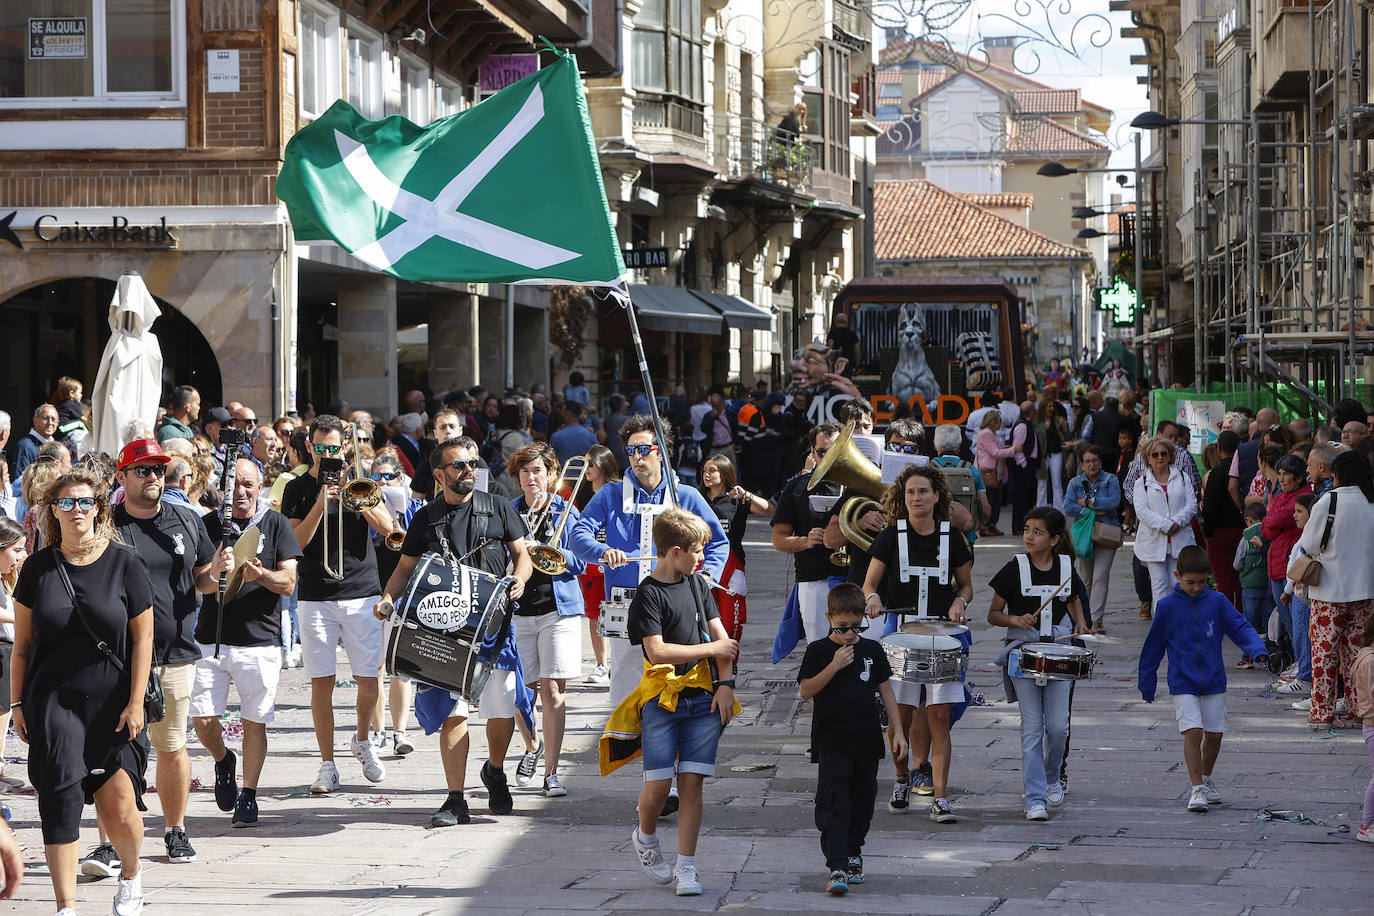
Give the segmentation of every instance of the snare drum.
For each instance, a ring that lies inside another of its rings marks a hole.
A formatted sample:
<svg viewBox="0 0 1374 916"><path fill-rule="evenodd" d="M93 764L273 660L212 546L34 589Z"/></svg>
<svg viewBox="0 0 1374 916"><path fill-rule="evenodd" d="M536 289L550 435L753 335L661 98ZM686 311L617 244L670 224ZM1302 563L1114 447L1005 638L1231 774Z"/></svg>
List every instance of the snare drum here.
<svg viewBox="0 0 1374 916"><path fill-rule="evenodd" d="M598 634L604 637L628 639L628 614L630 606L630 601L603 601L600 606L600 616L598 620Z"/></svg>
<svg viewBox="0 0 1374 916"><path fill-rule="evenodd" d="M883 637L881 643L892 669L894 679L915 684L937 684L961 681L965 675L967 662L962 641L951 635L920 635L909 633L894 633Z"/></svg>
<svg viewBox="0 0 1374 916"><path fill-rule="evenodd" d="M499 578L474 567L451 563L438 554L428 553L422 557L393 613L391 631L385 656L387 674L450 690L475 707L509 631L509 588L513 580L509 577Z"/></svg>
<svg viewBox="0 0 1374 916"><path fill-rule="evenodd" d="M1090 677L1097 657L1091 650L1075 646L1055 643L1027 643L1010 650L1007 671L1011 676L1032 679L1041 687L1050 681L1071 681Z"/></svg>

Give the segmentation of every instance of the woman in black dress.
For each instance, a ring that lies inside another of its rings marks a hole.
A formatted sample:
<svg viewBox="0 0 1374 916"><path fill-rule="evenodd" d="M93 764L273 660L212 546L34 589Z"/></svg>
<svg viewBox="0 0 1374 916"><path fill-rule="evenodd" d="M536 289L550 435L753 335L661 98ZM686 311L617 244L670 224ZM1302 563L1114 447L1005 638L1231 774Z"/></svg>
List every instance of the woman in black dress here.
<svg viewBox="0 0 1374 916"><path fill-rule="evenodd" d="M726 534L730 549L721 584L726 587L712 589L722 621L732 639L740 640L747 613L743 539L749 514L771 515L775 508L767 498L751 493L738 485L733 463L725 455L712 455L703 463L701 473L702 493L714 511Z"/></svg>
<svg viewBox="0 0 1374 916"><path fill-rule="evenodd" d="M139 856L143 827L141 813L149 746L144 729L144 696L151 663L153 622L151 585L146 565L133 549L115 541L105 483L82 468L59 477L47 490L41 505L45 547L24 564L14 594L15 622L11 700L14 728L29 745L29 777L37 792L46 858L59 910L75 907L79 828L84 804L94 803L122 863L114 913L135 914L143 908ZM100 650L75 607L61 576L64 570L88 624L123 666L123 670Z"/></svg>

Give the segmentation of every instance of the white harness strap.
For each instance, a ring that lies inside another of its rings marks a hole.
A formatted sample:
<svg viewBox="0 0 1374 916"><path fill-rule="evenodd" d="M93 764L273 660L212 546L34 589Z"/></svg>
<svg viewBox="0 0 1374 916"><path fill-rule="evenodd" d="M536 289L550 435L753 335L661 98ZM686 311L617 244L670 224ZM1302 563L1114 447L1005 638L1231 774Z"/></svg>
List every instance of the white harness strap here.
<svg viewBox="0 0 1374 916"><path fill-rule="evenodd" d="M910 565L907 523L904 518L897 521L898 537L899 581L905 584L911 581L913 576L919 578L918 596L916 605L918 618L930 617L928 609L929 581L933 577L942 585L949 583L949 547L950 527L948 522L941 522L939 528L939 544L935 567L919 567Z"/></svg>
<svg viewBox="0 0 1374 916"><path fill-rule="evenodd" d="M1057 583L1036 586L1032 581L1030 561L1027 554L1016 554L1018 566L1020 588L1022 596L1033 598L1043 603L1053 594L1065 587L1062 583L1067 582L1072 574L1071 564L1067 555L1059 554L1059 575ZM1051 636L1053 624L1053 602L1051 600L1040 612L1039 629L1042 639ZM1062 599L1068 601L1068 595Z"/></svg>
<svg viewBox="0 0 1374 916"><path fill-rule="evenodd" d="M639 543L637 552L639 556L653 557L655 553L652 532L654 518L671 507L665 503L637 502L637 494L633 483L628 475L622 479L622 509L625 515L638 515L639 519L638 525ZM652 571L653 560L638 561L637 583Z"/></svg>

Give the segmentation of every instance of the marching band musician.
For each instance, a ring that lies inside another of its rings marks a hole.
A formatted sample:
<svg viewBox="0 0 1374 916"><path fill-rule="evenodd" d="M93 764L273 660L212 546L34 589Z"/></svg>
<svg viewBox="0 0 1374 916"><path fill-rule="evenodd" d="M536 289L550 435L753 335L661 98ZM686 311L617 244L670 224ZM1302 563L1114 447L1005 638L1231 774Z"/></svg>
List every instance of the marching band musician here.
<svg viewBox="0 0 1374 916"><path fill-rule="evenodd" d="M795 558L796 600L806 642L813 642L828 635L829 627L826 617L828 592L832 575L838 576L838 571L830 562L831 552L823 543L822 514L811 507L810 496L831 497L838 495L838 487L829 481L822 483L813 494L807 487L811 471L822 460L841 430L834 423L822 423L807 432L809 451L806 468L785 483L777 499L777 509L771 521L772 547L780 552L793 554Z"/></svg>
<svg viewBox="0 0 1374 916"><path fill-rule="evenodd" d="M561 551L568 568L554 577L534 568L514 612L518 619L515 634L525 684L538 692L543 714L543 750L545 761L543 793L546 797L566 796L558 771L566 719L565 692L568 679L581 678L581 635L584 617L584 601L578 578L586 566L571 553L571 525L562 521L566 513L570 523L578 518L577 510L553 489L560 481L557 455L547 443L535 443L519 448L508 461L508 474L519 483L523 494L512 502L530 529L528 539L531 544L548 545ZM540 752L536 750L523 756L517 772L517 785L526 785L532 777ZM562 525L558 543L553 543L553 535Z"/></svg>
<svg viewBox="0 0 1374 916"><path fill-rule="evenodd" d="M310 792L322 795L340 789L339 773L334 762L335 722L332 698L336 683L336 648L341 639L357 686L355 736L349 748L362 765L365 778L374 783L384 780L386 771L368 735L378 695L382 631L372 612L377 601L378 575L372 532L389 533L393 524L384 501L360 513L341 505L341 484L321 485L320 472L322 459L343 457L344 424L336 415L320 414L312 422L309 430L312 465L309 471L290 481L283 491L281 512L290 522L303 553L298 569L299 611L304 667L311 680L311 706L315 735L322 762ZM331 575L325 565L337 562L339 539L342 543L342 568ZM329 555L323 550L328 540Z"/></svg>
<svg viewBox="0 0 1374 916"><path fill-rule="evenodd" d="M630 415L619 430L630 464L619 486L603 486L587 505L573 530L572 549L583 561L600 563L605 569L607 601L629 604L639 583L654 566L653 519L672 506L667 489L666 474L671 472L657 446L653 418L645 414ZM705 550L704 572L714 581L720 582L729 552L728 540L713 510L696 489L679 483L676 488L680 507L700 517L712 531ZM608 640L611 669L610 706L615 709L635 688L643 673L642 657L629 641L627 633ZM672 451L673 444L671 428L663 427L665 445ZM596 531L604 525L605 543L596 540ZM626 563L629 556L642 557L635 563Z"/></svg>
<svg viewBox="0 0 1374 916"><path fill-rule="evenodd" d="M407 530L398 565L387 583L375 614L384 620L394 609L393 597L402 594L420 558L427 552L449 552L458 561L499 577L504 575L509 562L513 564L510 600L520 600L533 570L524 539L528 531L514 505L475 488L479 460L477 443L464 435L441 442L430 455L431 470L442 487L442 498L434 499L415 515ZM488 793L488 810L502 816L513 811L513 801L502 766L515 729L516 673L508 638L480 697L479 705L485 717L489 756L479 773ZM468 701L447 691L440 691L446 709L440 729L440 751L449 795L431 819L431 827L442 827L470 823L470 815L464 793L469 740L467 722L470 712ZM420 697L436 693L437 687Z"/></svg>
<svg viewBox="0 0 1374 916"><path fill-rule="evenodd" d="M971 572L973 557L965 539L953 532L949 521L951 497L944 474L929 464L903 468L882 500L890 525L873 541L864 589L868 616L875 617L887 607L916 609L918 616L945 618L955 624L965 624L972 595ZM950 730L952 706L964 701L964 685L961 681L933 684L916 684L894 680L893 685L912 757L932 761L933 798L929 816L936 823L954 823L958 819L946 797L951 754ZM900 759L889 811L904 814L909 808L910 781L908 761ZM894 630L899 621L889 618L885 630Z"/></svg>

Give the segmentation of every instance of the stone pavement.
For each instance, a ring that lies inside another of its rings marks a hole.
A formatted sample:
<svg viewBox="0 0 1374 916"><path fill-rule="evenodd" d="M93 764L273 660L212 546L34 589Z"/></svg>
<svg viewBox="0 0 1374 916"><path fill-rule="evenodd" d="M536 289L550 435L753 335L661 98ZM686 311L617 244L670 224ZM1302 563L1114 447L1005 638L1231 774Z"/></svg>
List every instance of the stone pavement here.
<svg viewBox="0 0 1374 916"><path fill-rule="evenodd" d="M1372 910L1368 893L1374 853L1339 826L1357 823L1370 761L1358 731L1315 734L1285 700L1261 696L1266 676L1232 669L1228 734L1216 776L1226 803L1203 816L1184 811L1187 780L1170 702L1143 705L1135 691L1135 659L1147 625L1136 616L1127 547L1115 563L1107 626L1128 644L1106 648L1093 679L1077 688L1067 803L1047 824L1022 819L1017 711L1005 702L991 663L1001 636L983 623L991 576L1019 545L1006 538L978 544L975 571L975 637L970 678L991 705L972 707L955 729L951 796L961 821L936 826L916 807L900 818L885 811L891 763L881 764L879 808L864 852L868 882L841 899L827 896L812 803L815 769L804 760L810 717L795 688L796 657L774 667L768 657L785 590L786 563L766 546L766 524L754 519L749 542L750 615L739 678L745 711L722 738L717 778L707 781L705 827L697 859L706 893L679 899L642 876L628 842L642 769L635 762L607 779L596 773L595 743L606 714L606 690L578 687L570 693L564 800L516 789L516 813L501 819L487 814L477 770L485 756L485 739L476 738L469 773L472 825L431 831L427 820L444 798L435 738L416 735L417 751L405 760L389 759L384 783L367 784L338 731L343 792L322 799L305 793L317 767L305 677L300 670L285 672L260 797L261 826L234 831L212 802L213 764L192 738L194 790L187 825L200 857L193 865L170 865L165 858L158 802L150 796L143 864L149 911L194 913L487 914L700 911L987 914L1194 912L1263 915ZM48 914L53 911L32 795L8 797L30 865L13 912ZM81 880L82 913L107 912L115 883ZM351 720L351 691L337 692L339 723ZM1306 824L1263 817L1266 810L1305 814ZM660 828L665 852L675 851L675 822ZM87 818L82 847L95 843L94 818ZM25 747L11 737L9 750L22 756Z"/></svg>

